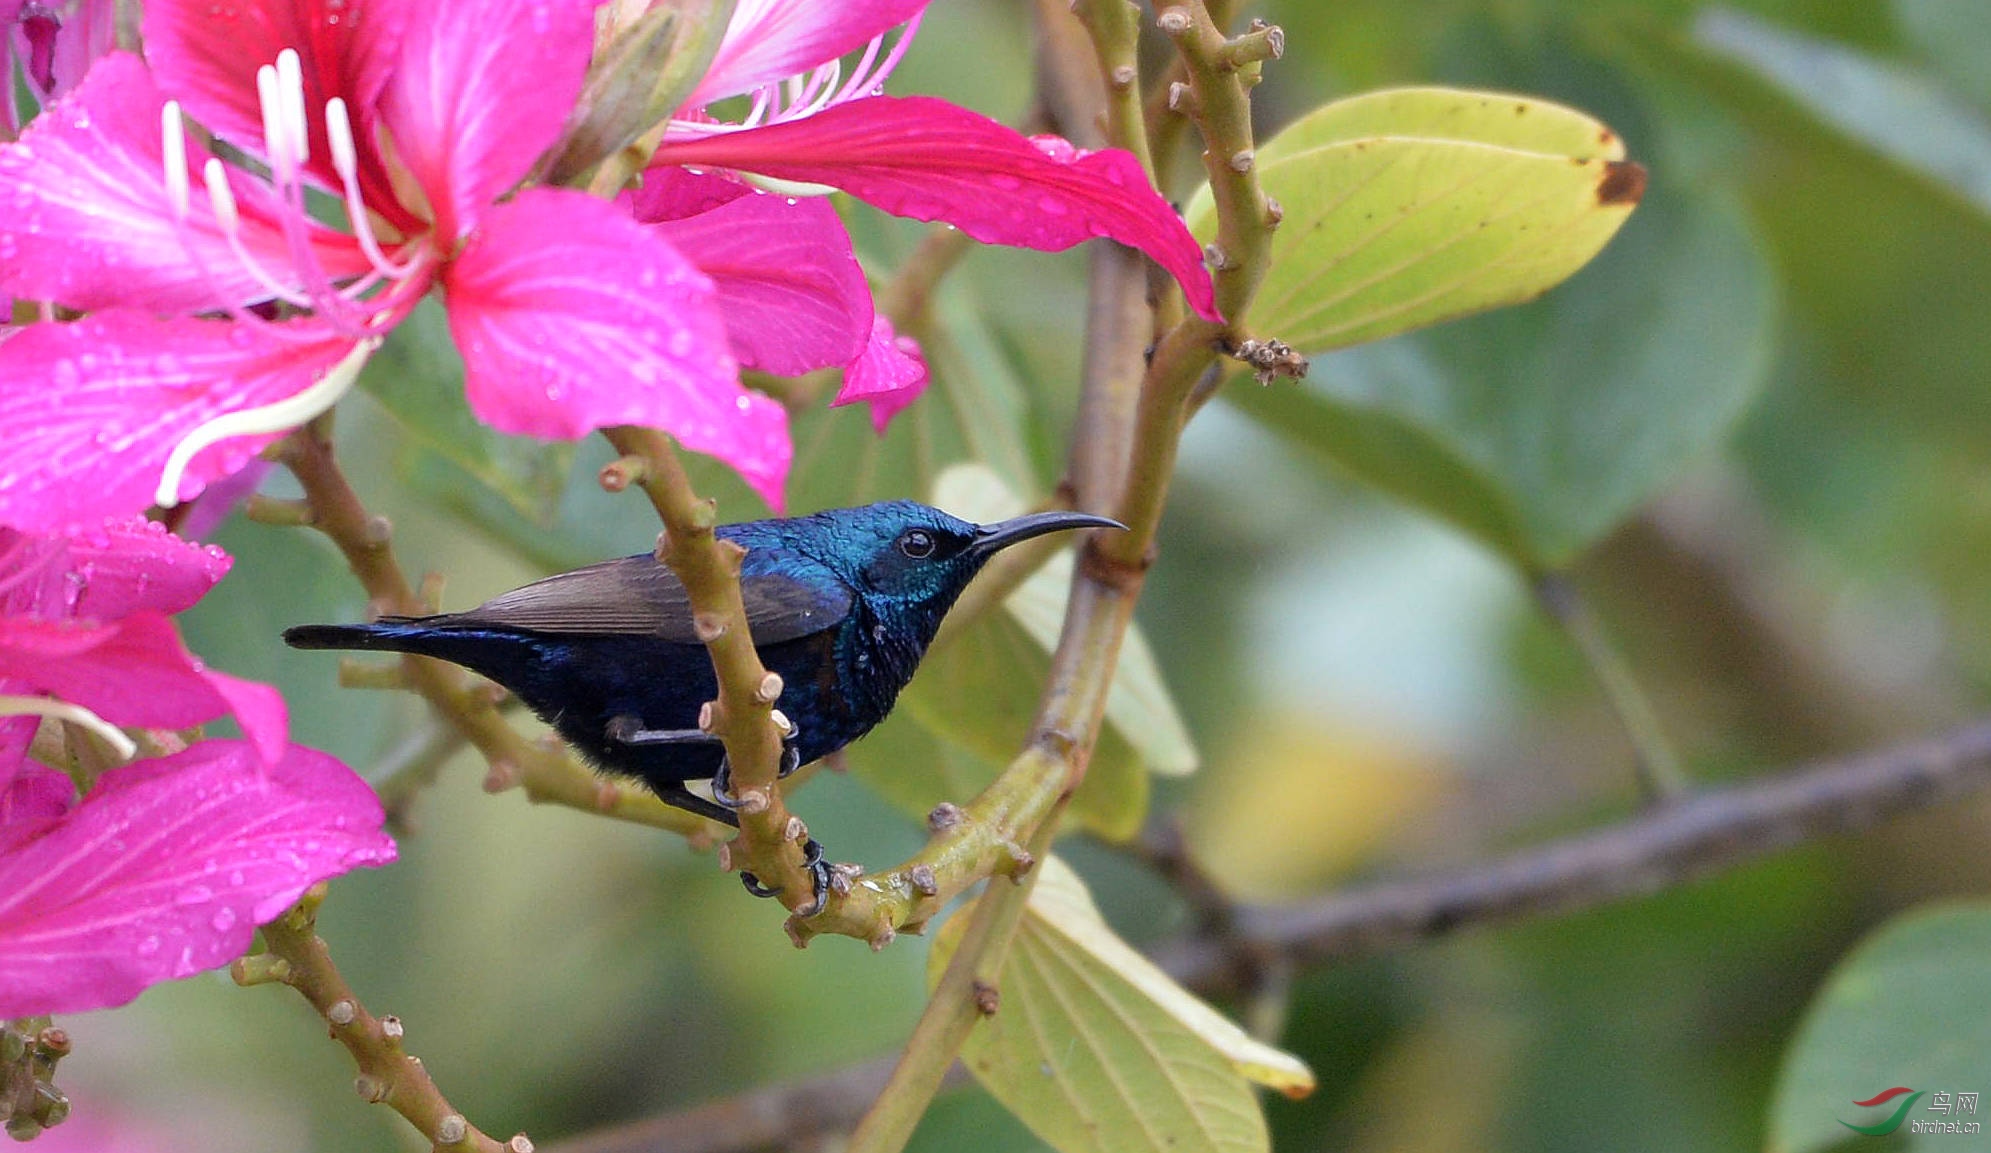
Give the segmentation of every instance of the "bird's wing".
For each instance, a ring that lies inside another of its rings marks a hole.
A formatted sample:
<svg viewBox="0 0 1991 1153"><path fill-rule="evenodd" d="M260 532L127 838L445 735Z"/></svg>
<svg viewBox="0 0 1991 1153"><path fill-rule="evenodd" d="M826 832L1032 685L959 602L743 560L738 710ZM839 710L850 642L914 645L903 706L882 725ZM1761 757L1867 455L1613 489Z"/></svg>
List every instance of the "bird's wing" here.
<svg viewBox="0 0 1991 1153"><path fill-rule="evenodd" d="M549 577L496 597L475 609L449 617L450 625L495 626L548 633L630 634L655 636L670 642L698 644L687 591L672 572L648 553L600 563ZM757 645L780 643L826 629L843 619L852 606L852 592L843 582L821 576L815 579L764 571L742 575L741 588L750 631Z"/></svg>

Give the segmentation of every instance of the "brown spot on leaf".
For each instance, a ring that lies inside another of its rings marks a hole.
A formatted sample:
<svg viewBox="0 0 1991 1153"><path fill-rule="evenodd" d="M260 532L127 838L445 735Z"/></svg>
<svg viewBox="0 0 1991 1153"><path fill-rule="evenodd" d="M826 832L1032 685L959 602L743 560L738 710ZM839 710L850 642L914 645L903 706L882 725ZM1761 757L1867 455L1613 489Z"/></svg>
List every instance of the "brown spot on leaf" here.
<svg viewBox="0 0 1991 1153"><path fill-rule="evenodd" d="M1605 163L1604 174L1596 189L1596 194L1601 205L1636 204L1642 199L1647 184L1647 172L1641 164L1629 161L1613 161Z"/></svg>
<svg viewBox="0 0 1991 1153"><path fill-rule="evenodd" d="M1514 110L1517 116L1526 114L1530 107L1525 103L1516 103Z"/></svg>
<svg viewBox="0 0 1991 1153"><path fill-rule="evenodd" d="M1601 146L1608 148L1615 142L1616 138L1615 134L1608 128L1601 128L1598 137L1598 141Z"/></svg>

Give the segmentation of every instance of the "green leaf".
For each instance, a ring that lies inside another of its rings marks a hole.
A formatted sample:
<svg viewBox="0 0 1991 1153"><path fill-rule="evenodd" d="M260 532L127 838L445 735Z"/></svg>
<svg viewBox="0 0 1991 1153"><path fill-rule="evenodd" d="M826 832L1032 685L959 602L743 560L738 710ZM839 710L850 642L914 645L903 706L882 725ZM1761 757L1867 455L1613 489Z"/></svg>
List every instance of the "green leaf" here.
<svg viewBox="0 0 1991 1153"><path fill-rule="evenodd" d="M1760 389L1769 368L1775 314L1772 276L1739 214L1710 194L1660 189L1603 260L1540 303L1323 358L1308 380L1293 386L1231 389L1227 398L1277 432L1350 473L1453 522L1530 571L1563 567L1725 435Z"/></svg>
<svg viewBox="0 0 1991 1153"><path fill-rule="evenodd" d="M1110 931L1078 877L1057 857L1046 859L1000 977L1000 1010L975 1028L962 1052L962 1060L991 1093L1060 1153L1245 1153L1270 1148L1265 1124L1246 1078L1301 1096L1313 1088L1312 1072L1294 1057L1259 1043L1183 989ZM966 919L957 916L941 929L929 958L929 985L936 983L958 945Z"/></svg>
<svg viewBox="0 0 1991 1153"><path fill-rule="evenodd" d="M1128 628L1108 696L1107 721L1129 742L1151 771L1170 776L1186 775L1199 767L1199 757L1142 631L1137 624ZM1073 576L1074 559L1067 549L1056 554L1012 593L1003 606L1047 654L1055 649L1061 632ZM933 504L976 523L987 523L1022 514L1027 508L991 469L970 463L945 470L932 489Z"/></svg>
<svg viewBox="0 0 1991 1153"><path fill-rule="evenodd" d="M1704 13L1695 25L1696 39L1706 48L1746 66L1817 117L1890 160L1957 193L1981 211L1991 212L1991 127L1981 112L1920 72L1870 56L1835 42L1793 32L1737 11L1716 8Z"/></svg>
<svg viewBox="0 0 1991 1153"><path fill-rule="evenodd" d="M1367 92L1322 106L1284 129L1258 151L1258 163L1266 164L1325 145L1378 137L1404 137L1473 142L1572 158L1618 160L1625 156L1622 140L1599 120L1572 108L1542 99L1498 92L1440 87L1401 87Z"/></svg>
<svg viewBox="0 0 1991 1153"><path fill-rule="evenodd" d="M1329 105L1301 119L1266 145L1257 163L1263 188L1283 206L1283 222L1272 238L1272 263L1251 309L1251 329L1312 354L1382 338L1478 311L1533 299L1586 264L1615 233L1644 193L1644 169L1621 160L1622 146L1606 126L1560 106L1510 95L1439 89L1410 89L1377 93ZM1191 204L1187 221L1200 240L1216 239L1215 208L1206 187Z"/></svg>
<svg viewBox="0 0 1991 1153"><path fill-rule="evenodd" d="M1917 910L1889 922L1842 959L1811 1006L1787 1054L1771 1108L1767 1146L1771 1153L1803 1153L1832 1147L1854 1136L1848 1127L1885 1125L1909 1098L1905 1094L1881 1106L1862 1108L1853 1104L1900 1085L1924 1095L1909 1105L1898 1131L1911 1148L1934 1150L1980 1146L1949 1133L1912 1133L1912 1122L1980 1119L1930 1110L1936 1093L1991 1092L1986 1054L1991 1052L1991 905L1975 903Z"/></svg>
<svg viewBox="0 0 1991 1153"><path fill-rule="evenodd" d="M499 434L477 420L464 397L464 366L449 336L444 310L434 299L424 300L391 335L362 371L359 382L421 445L504 498L509 505L539 525L550 524L565 486L573 455L573 446Z"/></svg>
<svg viewBox="0 0 1991 1153"><path fill-rule="evenodd" d="M1947 83L1974 99L1980 108L1991 108L1991 7L1980 0L1894 0L1892 7L1904 37L1924 54Z"/></svg>

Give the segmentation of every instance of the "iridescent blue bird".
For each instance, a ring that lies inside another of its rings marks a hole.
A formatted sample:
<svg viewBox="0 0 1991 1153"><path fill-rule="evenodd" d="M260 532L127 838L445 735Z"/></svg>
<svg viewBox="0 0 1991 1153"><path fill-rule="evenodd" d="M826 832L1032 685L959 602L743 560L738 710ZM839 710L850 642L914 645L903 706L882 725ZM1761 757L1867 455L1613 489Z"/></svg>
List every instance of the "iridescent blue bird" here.
<svg viewBox="0 0 1991 1153"><path fill-rule="evenodd" d="M669 569L646 552L558 574L505 593L470 611L415 618L391 616L370 624L299 626L284 632L286 643L302 649L386 650L439 658L467 667L506 687L592 762L606 771L642 779L664 802L737 827L722 746L696 725L700 707L717 693L712 665L694 630L687 592ZM720 525L716 534L745 548L740 585L751 632L763 664L784 681L778 705L795 727L786 741L782 775L843 747L885 719L958 595L998 550L1061 529L1122 526L1106 518L1071 512L1038 513L978 526L916 502L893 501L799 517ZM686 782L711 779L714 801L692 793ZM810 855L821 885L820 848L811 842ZM748 888L766 894L749 876Z"/></svg>

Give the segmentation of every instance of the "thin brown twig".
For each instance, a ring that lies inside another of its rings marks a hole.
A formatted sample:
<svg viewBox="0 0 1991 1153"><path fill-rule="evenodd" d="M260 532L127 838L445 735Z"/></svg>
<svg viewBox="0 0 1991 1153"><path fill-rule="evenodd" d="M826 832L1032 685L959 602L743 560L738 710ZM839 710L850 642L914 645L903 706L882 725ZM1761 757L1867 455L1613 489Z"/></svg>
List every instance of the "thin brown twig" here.
<svg viewBox="0 0 1991 1153"><path fill-rule="evenodd" d="M1831 836L1864 831L1896 816L1931 809L1991 784L1991 718L1915 743L1774 772L1742 785L1703 793L1623 822L1427 878L1381 884L1298 905L1231 904L1217 922L1229 929L1198 930L1158 945L1150 954L1183 984L1208 996L1252 988L1267 963L1303 967L1343 963L1437 940L1470 929L1563 916L1652 895ZM754 1129L742 1140L707 1131L718 1117L782 1118L784 1139L844 1131L861 1115L867 1087L883 1079L882 1063L870 1063L594 1134L559 1147L558 1153L730 1153L770 1143L767 1129ZM652 1144L645 1135L669 1132L672 1143Z"/></svg>
<svg viewBox="0 0 1991 1153"><path fill-rule="evenodd" d="M279 983L295 988L326 1021L331 1036L347 1049L359 1071L353 1086L364 1102L389 1105L431 1142L434 1153L532 1153L533 1145L522 1133L503 1143L480 1130L452 1107L419 1060L403 1049L403 1026L394 1016L376 1017L364 1007L331 958L326 942L315 933L315 916L327 890L323 882L311 889L295 907L260 930L269 951L236 959L230 973L239 986Z"/></svg>
<svg viewBox="0 0 1991 1153"><path fill-rule="evenodd" d="M848 1131L866 1103L880 1092L890 1076L895 1057L889 1055L802 1079L722 1099L681 1111L597 1130L554 1145L547 1153L733 1153L740 1150L788 1148L824 1134ZM966 1070L958 1064L948 1069L947 1086L966 1084Z"/></svg>
<svg viewBox="0 0 1991 1153"><path fill-rule="evenodd" d="M502 714L493 695L462 670L438 660L407 655L401 662L407 684L486 758L490 768L485 787L493 792L520 785L530 801L560 805L677 832L693 839L708 839L716 825L664 804L639 785L602 779L574 758L555 740L527 740ZM339 467L322 418L284 439L276 456L298 479L311 510L310 524L338 546L378 612L420 615L431 610L398 565L391 546L391 525L368 512Z"/></svg>
<svg viewBox="0 0 1991 1153"><path fill-rule="evenodd" d="M1737 786L1695 793L1624 822L1426 879L1397 882L1336 894L1310 905L1239 907L1235 932L1221 940L1185 940L1158 951L1166 967L1204 988L1223 987L1236 960L1269 952L1308 966L1365 956L1485 925L1567 914L1662 891L1823 837L1865 830L1895 815L1930 808L1991 783L1991 719L1915 743L1771 773Z"/></svg>

